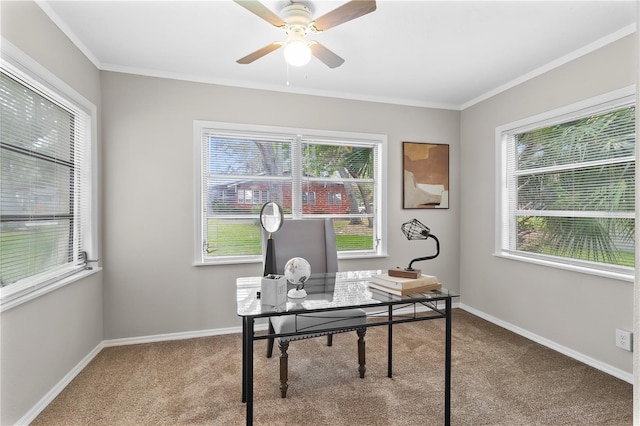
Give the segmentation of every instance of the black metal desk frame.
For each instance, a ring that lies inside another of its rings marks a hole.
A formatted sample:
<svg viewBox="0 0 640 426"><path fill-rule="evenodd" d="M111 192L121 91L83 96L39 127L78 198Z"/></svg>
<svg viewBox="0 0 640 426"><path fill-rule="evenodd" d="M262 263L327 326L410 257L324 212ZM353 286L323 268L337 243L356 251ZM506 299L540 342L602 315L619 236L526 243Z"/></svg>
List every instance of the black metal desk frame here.
<svg viewBox="0 0 640 426"><path fill-rule="evenodd" d="M430 292L401 297L392 297L372 291L372 293L380 295L381 300L375 303L296 311L271 312L255 315L242 315L243 325L242 356L242 402L246 404L246 425L253 425L253 341L304 334L309 332L304 330L290 333L276 334L255 334L255 319L273 316L292 315L301 316L314 313L357 308L379 308L386 307L386 320L377 320L373 322L367 322L366 327L388 326L388 339L387 376L391 379L393 372L393 325L402 323L445 318L445 341L444 422L445 426L450 426L451 398L451 325L452 299L459 296L444 289L442 293L435 295ZM402 313L394 315L395 311L413 305L413 314ZM314 328L314 332L320 333L340 329L328 327L322 330ZM420 305L427 308L431 311L418 312L416 308ZM374 314L376 318L382 318L376 314L384 314L384 311ZM444 310L439 306L439 302L444 302ZM380 271L368 271L374 273Z"/></svg>

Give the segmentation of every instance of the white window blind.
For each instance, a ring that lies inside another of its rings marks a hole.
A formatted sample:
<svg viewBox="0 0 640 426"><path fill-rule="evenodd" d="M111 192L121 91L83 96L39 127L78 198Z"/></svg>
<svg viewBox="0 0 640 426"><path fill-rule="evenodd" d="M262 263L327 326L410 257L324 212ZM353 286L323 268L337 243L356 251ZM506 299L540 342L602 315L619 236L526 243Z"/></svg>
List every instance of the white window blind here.
<svg viewBox="0 0 640 426"><path fill-rule="evenodd" d="M65 99L59 94L23 75L8 64L3 64L0 75L0 285L6 288L29 288L56 280L86 268L86 257L83 241L90 226L88 196L91 176L86 147L90 146L90 115L74 103Z"/></svg>
<svg viewBox="0 0 640 426"><path fill-rule="evenodd" d="M213 130L205 130L201 132L202 168L201 216L202 224L202 258L217 257L225 257L230 258L254 255L259 255L261 251L260 228L256 221L263 203L269 201L276 201L283 205L284 193L291 194L292 178L290 172L292 139L286 136L272 135L230 134Z"/></svg>
<svg viewBox="0 0 640 426"><path fill-rule="evenodd" d="M285 218L329 217L334 219L339 253L370 255L379 253L381 236L380 215L381 192L379 187L381 172L379 159L384 139L379 136L370 140L343 133L320 137L316 134L305 134L297 129L275 128L196 121L194 129L198 167L197 182L199 193L196 263L208 263L257 261L261 259L261 229L259 223L259 212L265 202L274 200L283 207Z"/></svg>
<svg viewBox="0 0 640 426"><path fill-rule="evenodd" d="M597 106L535 124L503 132L505 176L500 243L502 252L588 269L630 274L634 266L635 196L635 105L629 98L603 106Z"/></svg>

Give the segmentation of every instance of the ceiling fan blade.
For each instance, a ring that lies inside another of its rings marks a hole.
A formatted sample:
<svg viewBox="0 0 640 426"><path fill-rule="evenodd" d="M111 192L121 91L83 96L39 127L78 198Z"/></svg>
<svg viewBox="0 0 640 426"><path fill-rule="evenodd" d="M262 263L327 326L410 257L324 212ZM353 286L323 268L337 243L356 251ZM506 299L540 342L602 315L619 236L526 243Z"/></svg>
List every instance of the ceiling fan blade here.
<svg viewBox="0 0 640 426"><path fill-rule="evenodd" d="M352 0L316 19L315 20L312 25L316 31L323 31L370 13L376 10L376 0Z"/></svg>
<svg viewBox="0 0 640 426"><path fill-rule="evenodd" d="M282 46L283 42L275 42L262 48L236 61L237 63L242 64L247 64L251 63L260 58L278 49Z"/></svg>
<svg viewBox="0 0 640 426"><path fill-rule="evenodd" d="M281 27L285 25L285 23L280 17L265 6L261 2L254 0L233 0L238 4L273 25L277 27Z"/></svg>
<svg viewBox="0 0 640 426"><path fill-rule="evenodd" d="M313 41L309 46L311 50L312 55L316 57L330 68L335 68L343 64L345 60L327 48L315 41Z"/></svg>

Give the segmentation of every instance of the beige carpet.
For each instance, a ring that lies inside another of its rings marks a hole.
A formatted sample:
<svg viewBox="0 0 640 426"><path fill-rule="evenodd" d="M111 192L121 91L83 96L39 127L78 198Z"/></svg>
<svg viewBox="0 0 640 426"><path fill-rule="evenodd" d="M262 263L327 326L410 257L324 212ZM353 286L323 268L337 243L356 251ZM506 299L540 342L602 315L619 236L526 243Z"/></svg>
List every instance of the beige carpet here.
<svg viewBox="0 0 640 426"><path fill-rule="evenodd" d="M289 351L290 375L288 398L280 399L278 387L278 358L265 359L265 340L255 343L255 425L443 425L443 376L444 320L435 320L394 326L394 379L386 378L386 327L371 327L367 334L367 373L364 379L358 378L356 333L337 334L333 347L326 347L324 337L292 343ZM245 406L241 402L241 335L236 334L169 342L105 348L85 369L34 421L33 425L239 425L244 423ZM458 309L453 313L452 425L632 425L632 386L624 382L530 341Z"/></svg>

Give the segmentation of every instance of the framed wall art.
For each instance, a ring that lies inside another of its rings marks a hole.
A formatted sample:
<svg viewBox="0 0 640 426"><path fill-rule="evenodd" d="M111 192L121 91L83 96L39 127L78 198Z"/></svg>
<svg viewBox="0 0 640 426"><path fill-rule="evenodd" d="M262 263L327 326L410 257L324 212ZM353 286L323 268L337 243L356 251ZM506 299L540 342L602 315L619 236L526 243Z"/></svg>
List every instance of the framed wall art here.
<svg viewBox="0 0 640 426"><path fill-rule="evenodd" d="M445 144L417 143L413 142L403 142L403 209L449 209L449 145Z"/></svg>

